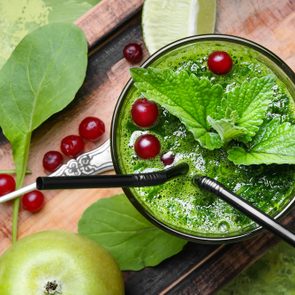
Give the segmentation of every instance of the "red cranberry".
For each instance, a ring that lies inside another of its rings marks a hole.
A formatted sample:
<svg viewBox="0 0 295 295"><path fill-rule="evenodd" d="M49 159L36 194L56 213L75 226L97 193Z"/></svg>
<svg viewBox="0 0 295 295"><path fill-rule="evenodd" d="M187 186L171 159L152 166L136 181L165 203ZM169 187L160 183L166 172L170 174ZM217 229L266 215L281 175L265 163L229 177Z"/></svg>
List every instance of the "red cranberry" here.
<svg viewBox="0 0 295 295"><path fill-rule="evenodd" d="M168 152L166 153L161 156L161 160L165 166L170 165L174 162L175 157L172 152Z"/></svg>
<svg viewBox="0 0 295 295"><path fill-rule="evenodd" d="M228 73L231 71L233 63L231 56L226 52L222 51L215 51L210 54L208 58L208 68L214 73L218 75L223 75Z"/></svg>
<svg viewBox="0 0 295 295"><path fill-rule="evenodd" d="M61 151L67 156L71 157L75 157L84 151L84 143L81 137L77 135L69 135L62 139L61 144Z"/></svg>
<svg viewBox="0 0 295 295"><path fill-rule="evenodd" d="M125 46L123 50L123 54L126 60L130 62L131 63L138 63L142 60L143 56L143 52L141 47L139 44L135 43L130 43Z"/></svg>
<svg viewBox="0 0 295 295"><path fill-rule="evenodd" d="M22 198L22 207L26 210L32 213L38 212L39 211L43 208L44 204L44 196L42 192L35 190L34 191L24 194Z"/></svg>
<svg viewBox="0 0 295 295"><path fill-rule="evenodd" d="M63 159L63 158L62 154L58 151L49 151L44 155L43 160L43 168L49 172L53 172L62 165Z"/></svg>
<svg viewBox="0 0 295 295"><path fill-rule="evenodd" d="M156 122L158 118L158 109L157 104L153 102L148 100L145 98L138 98L133 104L131 110L132 119L135 124L140 127L147 128L152 127Z"/></svg>
<svg viewBox="0 0 295 295"><path fill-rule="evenodd" d="M0 196L2 196L11 192L15 190L16 186L15 180L14 179L11 175L7 174L0 174Z"/></svg>
<svg viewBox="0 0 295 295"><path fill-rule="evenodd" d="M160 152L160 143L158 139L153 135L149 134L145 134L140 136L139 136L135 142L134 147L136 153L140 158L144 159L148 159L153 158L159 154Z"/></svg>
<svg viewBox="0 0 295 295"><path fill-rule="evenodd" d="M91 141L95 141L99 139L104 133L105 131L105 127L104 122L99 119L100 118L92 117L85 117L87 118L83 119L79 126L79 132L80 136L87 140Z"/></svg>

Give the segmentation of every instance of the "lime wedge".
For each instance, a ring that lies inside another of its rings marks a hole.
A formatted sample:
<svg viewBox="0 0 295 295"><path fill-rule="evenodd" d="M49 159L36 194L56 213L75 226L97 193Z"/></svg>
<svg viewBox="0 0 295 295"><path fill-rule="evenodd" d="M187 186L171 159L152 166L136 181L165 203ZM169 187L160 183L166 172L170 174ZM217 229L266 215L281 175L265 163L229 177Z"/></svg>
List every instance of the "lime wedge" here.
<svg viewBox="0 0 295 295"><path fill-rule="evenodd" d="M153 53L162 47L176 40L189 36L198 34L213 33L214 31L216 15L216 0L145 0L144 2L142 19L143 35L145 43L150 53Z"/></svg>

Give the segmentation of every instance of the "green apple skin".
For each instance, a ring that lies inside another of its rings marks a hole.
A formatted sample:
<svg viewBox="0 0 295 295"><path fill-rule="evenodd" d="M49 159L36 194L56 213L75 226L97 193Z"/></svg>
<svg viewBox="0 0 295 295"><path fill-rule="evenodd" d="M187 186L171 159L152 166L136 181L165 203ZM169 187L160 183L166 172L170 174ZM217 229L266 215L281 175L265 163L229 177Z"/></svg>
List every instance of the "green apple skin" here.
<svg viewBox="0 0 295 295"><path fill-rule="evenodd" d="M0 294L3 295L109 295L120 295L124 294L124 285L122 275L117 265L109 253L104 249L94 242L76 234L60 231L47 231L31 235L19 241L4 253L0 258ZM51 289L46 291L46 286L49 287L51 282L54 286L55 292Z"/></svg>

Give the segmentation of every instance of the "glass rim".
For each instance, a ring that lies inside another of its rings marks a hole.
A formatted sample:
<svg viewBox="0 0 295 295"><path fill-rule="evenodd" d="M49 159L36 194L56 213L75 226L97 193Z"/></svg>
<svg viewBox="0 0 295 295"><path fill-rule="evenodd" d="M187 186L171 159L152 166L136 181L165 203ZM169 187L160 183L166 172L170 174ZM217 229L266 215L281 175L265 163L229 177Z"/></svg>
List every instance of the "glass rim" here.
<svg viewBox="0 0 295 295"><path fill-rule="evenodd" d="M208 41L223 41L238 44L252 49L257 51L277 65L295 86L295 74L291 68L279 57L271 51L263 46L253 41L240 37L224 34L203 34L180 39L165 46L157 51L148 58L140 67L146 68L157 59L173 50L183 46L199 42ZM177 236L194 242L210 244L232 243L241 241L249 238L266 229L261 226L250 229L243 233L235 235L223 236L213 237L215 236L206 236L187 233L171 227L155 217L138 201L129 188L123 188L123 190L130 202L134 205L137 210L151 222L168 233L171 233ZM133 81L131 77L121 92L116 104L112 118L111 129L111 154L116 174L122 174L122 170L119 164L117 146L116 132L119 121L119 115L127 94L133 85ZM273 218L277 220L288 212L292 206L295 200L295 194L281 211L276 214Z"/></svg>

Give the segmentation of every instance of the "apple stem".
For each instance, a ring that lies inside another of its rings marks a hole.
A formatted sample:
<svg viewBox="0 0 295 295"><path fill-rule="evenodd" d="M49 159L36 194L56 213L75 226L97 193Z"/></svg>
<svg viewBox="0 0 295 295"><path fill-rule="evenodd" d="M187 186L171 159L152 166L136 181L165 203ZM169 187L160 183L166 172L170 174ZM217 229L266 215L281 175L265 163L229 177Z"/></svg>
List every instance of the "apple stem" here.
<svg viewBox="0 0 295 295"><path fill-rule="evenodd" d="M62 288L61 283L60 283L55 280L53 281L48 281L44 287L44 295L55 295L62 294Z"/></svg>

